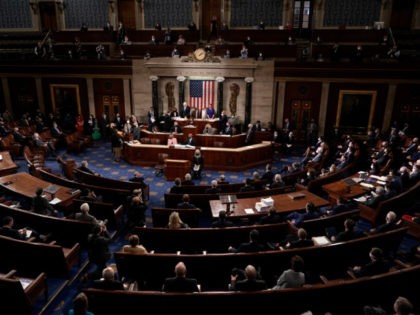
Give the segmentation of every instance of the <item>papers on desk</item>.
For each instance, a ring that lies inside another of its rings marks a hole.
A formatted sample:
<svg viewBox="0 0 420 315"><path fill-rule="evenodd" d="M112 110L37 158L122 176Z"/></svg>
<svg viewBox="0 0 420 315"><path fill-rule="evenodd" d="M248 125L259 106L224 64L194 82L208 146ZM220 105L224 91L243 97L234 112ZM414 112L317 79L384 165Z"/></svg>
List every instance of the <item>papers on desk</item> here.
<svg viewBox="0 0 420 315"><path fill-rule="evenodd" d="M388 177L384 176L370 175L371 178L382 181L386 181L388 179L386 178Z"/></svg>
<svg viewBox="0 0 420 315"><path fill-rule="evenodd" d="M56 197L49 202L51 205L55 205L61 202L61 199L60 199Z"/></svg>
<svg viewBox="0 0 420 315"><path fill-rule="evenodd" d="M377 183L378 184L383 186L386 185L386 182L381 180L378 180Z"/></svg>
<svg viewBox="0 0 420 315"><path fill-rule="evenodd" d="M318 246L327 245L331 244L331 241L325 236L315 236L313 237L312 238L312 239L315 245Z"/></svg>
<svg viewBox="0 0 420 315"><path fill-rule="evenodd" d="M357 202L363 203L366 202L367 198L364 196L362 196L360 197L352 199L355 200Z"/></svg>
<svg viewBox="0 0 420 315"><path fill-rule="evenodd" d="M244 210L246 214L253 214L254 212L255 211L251 208L245 208Z"/></svg>
<svg viewBox="0 0 420 315"><path fill-rule="evenodd" d="M373 184L365 183L360 183L360 186L370 189L375 187L374 186Z"/></svg>
<svg viewBox="0 0 420 315"><path fill-rule="evenodd" d="M32 234L32 230L26 229L26 238L30 238Z"/></svg>
<svg viewBox="0 0 420 315"><path fill-rule="evenodd" d="M359 183L363 181L363 178L352 178L352 179L355 183Z"/></svg>
<svg viewBox="0 0 420 315"><path fill-rule="evenodd" d="M19 282L21 283L23 289L25 290L32 282L32 280L31 279L19 278Z"/></svg>

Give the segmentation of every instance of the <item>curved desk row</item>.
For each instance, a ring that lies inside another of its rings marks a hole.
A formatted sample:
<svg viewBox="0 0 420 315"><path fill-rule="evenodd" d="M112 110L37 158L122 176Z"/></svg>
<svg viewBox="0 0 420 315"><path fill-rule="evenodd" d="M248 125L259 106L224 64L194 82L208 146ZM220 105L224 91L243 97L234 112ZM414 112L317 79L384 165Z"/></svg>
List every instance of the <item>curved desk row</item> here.
<svg viewBox="0 0 420 315"><path fill-rule="evenodd" d="M200 147L204 160L204 169L234 171L241 171L270 162L272 157L271 142L265 142L257 144L236 148L206 147ZM124 159L129 163L134 165L153 166L158 162L158 153L168 153L170 159L178 159L191 161L196 147L189 147L181 146L171 147L167 145L158 145L124 142Z"/></svg>

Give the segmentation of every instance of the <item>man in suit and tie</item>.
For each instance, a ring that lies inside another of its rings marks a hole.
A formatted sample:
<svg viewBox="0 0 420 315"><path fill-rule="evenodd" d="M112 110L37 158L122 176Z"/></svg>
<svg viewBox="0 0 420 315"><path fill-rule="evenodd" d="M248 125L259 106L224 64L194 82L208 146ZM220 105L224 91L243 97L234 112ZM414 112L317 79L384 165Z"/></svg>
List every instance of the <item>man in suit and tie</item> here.
<svg viewBox="0 0 420 315"><path fill-rule="evenodd" d="M193 137L192 133L189 133L187 138L184 142L184 146L185 145L195 146L195 141Z"/></svg>
<svg viewBox="0 0 420 315"><path fill-rule="evenodd" d="M227 121L225 129L223 130L222 134L228 135L232 135L233 133L233 129L230 123L228 122Z"/></svg>
<svg viewBox="0 0 420 315"><path fill-rule="evenodd" d="M253 144L253 142L254 132L255 132L253 124L249 123L251 124L248 124L248 127L245 139L245 145L249 145Z"/></svg>
<svg viewBox="0 0 420 315"><path fill-rule="evenodd" d="M187 104L188 103L184 101L183 104L180 115L183 118L190 118L190 113L191 109L190 108Z"/></svg>

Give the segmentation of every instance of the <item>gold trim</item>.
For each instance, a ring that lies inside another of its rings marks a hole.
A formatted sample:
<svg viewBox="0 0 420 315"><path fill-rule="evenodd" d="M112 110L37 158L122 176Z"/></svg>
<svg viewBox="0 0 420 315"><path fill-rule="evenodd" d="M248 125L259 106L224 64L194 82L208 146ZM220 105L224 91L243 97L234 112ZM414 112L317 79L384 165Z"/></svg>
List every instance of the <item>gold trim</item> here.
<svg viewBox="0 0 420 315"><path fill-rule="evenodd" d="M335 126L340 127L340 121L343 102L343 99L345 95L371 95L370 111L369 115L368 124L367 128L370 129L372 125L373 117L375 109L377 95L377 91L361 90L340 90L339 93L338 105Z"/></svg>

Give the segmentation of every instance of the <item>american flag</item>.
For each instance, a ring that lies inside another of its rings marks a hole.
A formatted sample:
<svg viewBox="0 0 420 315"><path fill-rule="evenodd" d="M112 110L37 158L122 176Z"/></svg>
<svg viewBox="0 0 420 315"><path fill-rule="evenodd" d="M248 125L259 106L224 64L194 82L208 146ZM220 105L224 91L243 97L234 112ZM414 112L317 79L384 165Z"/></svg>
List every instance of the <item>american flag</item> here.
<svg viewBox="0 0 420 315"><path fill-rule="evenodd" d="M195 108L199 111L206 107L210 104L214 104L214 80L190 80L190 107Z"/></svg>

